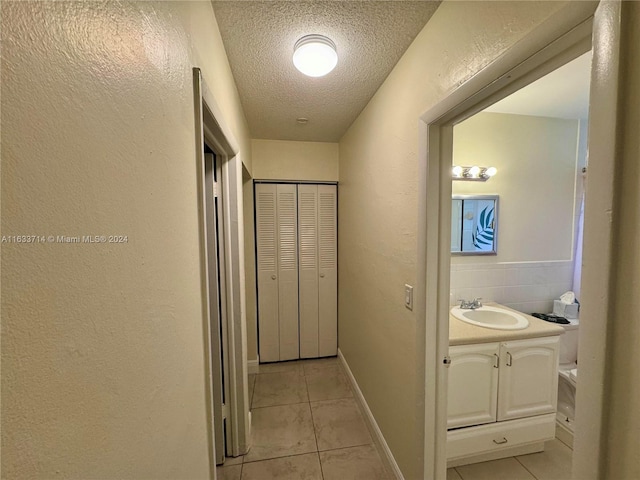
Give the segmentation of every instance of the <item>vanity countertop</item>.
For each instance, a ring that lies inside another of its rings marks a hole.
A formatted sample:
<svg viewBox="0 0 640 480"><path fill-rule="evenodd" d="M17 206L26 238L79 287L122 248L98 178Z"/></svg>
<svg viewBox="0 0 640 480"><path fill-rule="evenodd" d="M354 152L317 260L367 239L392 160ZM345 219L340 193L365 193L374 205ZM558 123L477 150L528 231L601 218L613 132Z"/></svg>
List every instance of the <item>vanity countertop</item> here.
<svg viewBox="0 0 640 480"><path fill-rule="evenodd" d="M544 321L521 312L517 312L526 317L529 321L529 326L521 330L501 330L486 328L469 324L459 320L450 314L449 319L449 346L506 341L558 335L564 333L564 329L560 326L549 322ZM516 311L505 306L494 303L485 303L489 306L497 306L507 310Z"/></svg>

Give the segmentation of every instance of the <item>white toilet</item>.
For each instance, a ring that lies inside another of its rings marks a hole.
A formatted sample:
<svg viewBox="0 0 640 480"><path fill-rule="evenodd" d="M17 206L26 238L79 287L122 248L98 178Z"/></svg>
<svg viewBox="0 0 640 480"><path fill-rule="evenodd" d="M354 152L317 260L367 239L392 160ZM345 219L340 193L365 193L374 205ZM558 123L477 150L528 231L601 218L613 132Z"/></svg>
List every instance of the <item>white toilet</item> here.
<svg viewBox="0 0 640 480"><path fill-rule="evenodd" d="M568 435L571 441L573 437L575 413L575 403L577 376L578 340L578 333L579 319L569 319L570 324L560 325L565 329L565 333L560 337L560 357L558 391L557 416L557 423L562 431Z"/></svg>

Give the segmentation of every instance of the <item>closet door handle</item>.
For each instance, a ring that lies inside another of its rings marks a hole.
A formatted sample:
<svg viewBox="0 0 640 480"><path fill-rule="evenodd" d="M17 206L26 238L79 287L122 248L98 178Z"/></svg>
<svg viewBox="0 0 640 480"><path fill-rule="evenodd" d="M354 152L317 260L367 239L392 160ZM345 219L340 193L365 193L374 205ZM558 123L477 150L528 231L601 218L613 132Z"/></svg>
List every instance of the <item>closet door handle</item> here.
<svg viewBox="0 0 640 480"><path fill-rule="evenodd" d="M507 358L506 365L510 367L511 365L512 367L512 356L508 351L507 353Z"/></svg>
<svg viewBox="0 0 640 480"><path fill-rule="evenodd" d="M493 367L495 368L499 368L499 358L498 354L495 353L493 354L494 358L494 363Z"/></svg>
<svg viewBox="0 0 640 480"><path fill-rule="evenodd" d="M277 278L275 274L273 274L272 276L271 274L271 279L273 280L277 280L275 279Z"/></svg>

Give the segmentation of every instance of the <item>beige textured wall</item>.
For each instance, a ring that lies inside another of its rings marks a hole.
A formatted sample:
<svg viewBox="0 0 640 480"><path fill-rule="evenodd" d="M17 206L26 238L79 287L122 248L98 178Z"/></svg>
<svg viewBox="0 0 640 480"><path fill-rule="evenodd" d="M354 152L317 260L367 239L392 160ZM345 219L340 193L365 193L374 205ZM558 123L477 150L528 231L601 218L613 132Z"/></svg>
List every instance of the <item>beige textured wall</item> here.
<svg viewBox="0 0 640 480"><path fill-rule="evenodd" d="M205 372L193 107L192 66L199 66L247 160L251 144L210 2L12 2L2 1L2 235L128 235L127 244L2 244L2 478L155 478L210 479L205 393Z"/></svg>
<svg viewBox="0 0 640 480"><path fill-rule="evenodd" d="M421 360L417 357L416 318L403 304L404 283L415 284L417 247L416 241L418 172L418 118L423 113L558 11L560 22L572 23L577 8L585 7L584 2L444 2L410 47L379 90L340 142L339 262L339 345L405 477L411 480L421 478L421 426L417 420L423 407L417 402L424 382L415 375Z"/></svg>
<svg viewBox="0 0 640 480"><path fill-rule="evenodd" d="M286 141L280 140L266 140L252 139L253 167L253 177L257 180L296 180L319 181L338 181L338 143L332 143Z"/></svg>
<svg viewBox="0 0 640 480"><path fill-rule="evenodd" d="M615 292L609 320L614 329L610 332L609 345L611 355L607 370L610 376L608 405L604 409L608 412L606 458L606 479L634 480L640 478L640 375L637 370L640 363L640 264L640 140L637 135L640 122L640 5L636 2L624 2L623 13L627 20L623 27L625 31L623 56L620 64L625 66L622 82L621 111L623 147L617 168L616 205L614 216L614 266Z"/></svg>
<svg viewBox="0 0 640 480"><path fill-rule="evenodd" d="M467 195L482 194L496 194L500 195L498 211L498 254L494 256L452 256L452 263L484 263L571 260L573 256L573 242L575 215L575 196L579 121L542 117L493 113L480 113L455 126L453 152L454 165L468 165L495 166L499 172L486 182L453 182L453 194Z"/></svg>

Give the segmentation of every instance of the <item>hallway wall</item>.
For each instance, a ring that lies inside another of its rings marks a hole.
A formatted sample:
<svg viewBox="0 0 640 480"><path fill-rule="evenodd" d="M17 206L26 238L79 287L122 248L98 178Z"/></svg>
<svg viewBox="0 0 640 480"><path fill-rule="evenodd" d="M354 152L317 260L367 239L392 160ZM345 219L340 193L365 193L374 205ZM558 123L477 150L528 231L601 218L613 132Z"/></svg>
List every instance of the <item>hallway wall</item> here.
<svg viewBox="0 0 640 480"><path fill-rule="evenodd" d="M3 243L2 251L2 478L170 478L211 479L206 409L205 371L192 78L192 67L198 65L240 147L243 159L250 171L250 138L210 2L2 2L2 234L50 236L125 235L125 243Z"/></svg>
<svg viewBox="0 0 640 480"><path fill-rule="evenodd" d="M272 140L252 139L253 175L256 180L295 180L318 181L338 181L338 152L339 148L337 143L321 142L309 142L278 140Z"/></svg>
<svg viewBox="0 0 640 480"><path fill-rule="evenodd" d="M419 328L414 314L404 307L404 284L416 283L418 179L418 120L420 115L511 47L527 37L526 48L540 48L540 32L561 30L588 17L596 5L582 2L443 2L367 106L340 141L339 264L339 345L405 477L412 480L421 478L422 456L424 378L419 377L421 372Z"/></svg>

